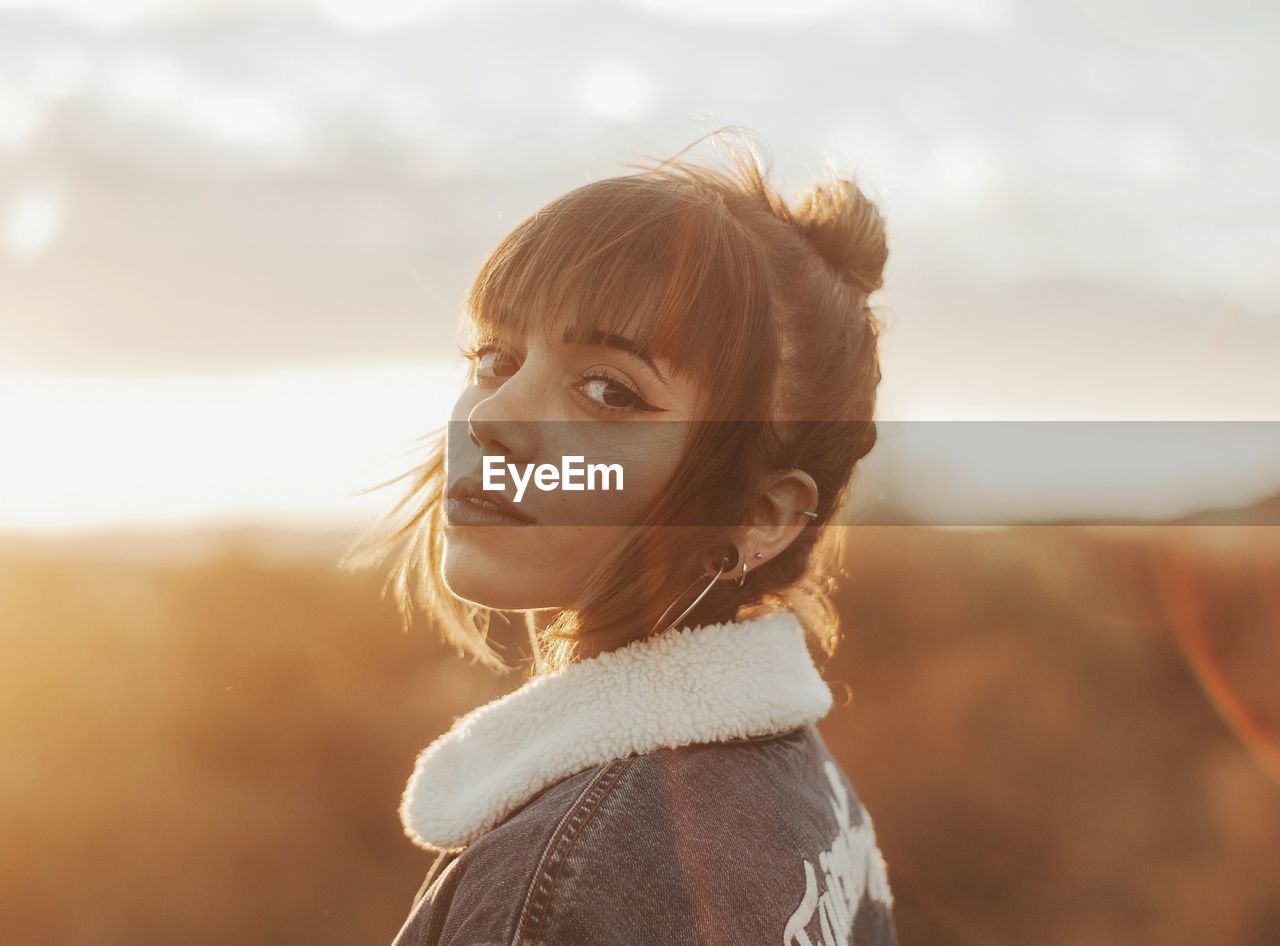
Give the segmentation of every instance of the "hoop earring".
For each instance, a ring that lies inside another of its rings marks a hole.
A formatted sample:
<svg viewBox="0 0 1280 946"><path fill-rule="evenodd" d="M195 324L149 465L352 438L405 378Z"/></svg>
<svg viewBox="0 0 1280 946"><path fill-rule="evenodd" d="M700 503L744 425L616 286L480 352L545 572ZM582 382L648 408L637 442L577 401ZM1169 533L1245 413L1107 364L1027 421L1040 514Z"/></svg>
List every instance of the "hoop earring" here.
<svg viewBox="0 0 1280 946"><path fill-rule="evenodd" d="M689 589L695 585L700 578L695 578L664 611L652 629L651 634L659 634L659 627L664 632L670 629L691 612L726 571L736 565L740 557L736 545L729 545L730 553L719 557L720 564L717 571L706 586L683 612L668 624L662 626L667 615Z"/></svg>

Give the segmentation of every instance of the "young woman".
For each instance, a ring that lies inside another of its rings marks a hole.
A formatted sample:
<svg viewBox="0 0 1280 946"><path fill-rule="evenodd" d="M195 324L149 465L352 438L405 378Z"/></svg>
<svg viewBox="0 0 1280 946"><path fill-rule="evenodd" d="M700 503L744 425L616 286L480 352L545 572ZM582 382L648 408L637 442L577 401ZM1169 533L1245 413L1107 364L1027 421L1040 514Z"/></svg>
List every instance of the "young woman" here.
<svg viewBox="0 0 1280 946"><path fill-rule="evenodd" d="M448 424L397 510L412 513L377 546L382 553L408 537L393 574L406 619L417 601L458 648L497 669L509 669L487 641L491 612L525 612L531 648L528 678L518 689L465 715L419 755L399 813L410 839L437 855L393 946L581 944L893 944L892 899L871 819L814 726L833 706L807 640L829 657L840 635L826 574L838 565L842 527L831 525L847 496L856 464L874 445L878 323L867 300L881 285L887 250L882 215L851 181L836 178L790 206L773 189L751 150L730 149L727 170L674 158L575 189L530 216L503 240L477 275L467 299L471 371ZM616 467L621 490L555 488L566 459ZM531 472L551 467L535 490Z"/></svg>

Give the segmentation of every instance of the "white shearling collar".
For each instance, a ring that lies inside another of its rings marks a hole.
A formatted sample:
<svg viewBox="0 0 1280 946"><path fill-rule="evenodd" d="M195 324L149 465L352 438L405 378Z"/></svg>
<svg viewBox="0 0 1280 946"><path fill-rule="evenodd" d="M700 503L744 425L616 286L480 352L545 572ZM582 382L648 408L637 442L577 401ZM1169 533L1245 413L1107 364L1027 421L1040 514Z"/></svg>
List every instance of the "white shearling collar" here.
<svg viewBox="0 0 1280 946"><path fill-rule="evenodd" d="M464 715L419 754L398 810L406 834L418 846L434 851L464 848L537 793L577 772L620 758L661 748L782 732L824 717L833 704L832 695L812 659L797 614L785 609L734 622L681 629L638 641L527 681L519 688Z"/></svg>

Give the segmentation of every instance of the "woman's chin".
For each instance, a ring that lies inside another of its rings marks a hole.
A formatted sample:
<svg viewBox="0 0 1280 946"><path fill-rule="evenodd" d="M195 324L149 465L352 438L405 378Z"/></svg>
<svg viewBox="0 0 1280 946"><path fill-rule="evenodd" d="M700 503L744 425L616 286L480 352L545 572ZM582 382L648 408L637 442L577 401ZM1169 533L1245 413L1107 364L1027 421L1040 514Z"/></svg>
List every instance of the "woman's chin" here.
<svg viewBox="0 0 1280 946"><path fill-rule="evenodd" d="M545 599L545 588L542 594L522 587L522 582L514 581L509 573L496 571L490 565L465 563L451 563L446 559L442 575L445 585L454 596L479 606L491 609L511 611L543 609L556 606Z"/></svg>

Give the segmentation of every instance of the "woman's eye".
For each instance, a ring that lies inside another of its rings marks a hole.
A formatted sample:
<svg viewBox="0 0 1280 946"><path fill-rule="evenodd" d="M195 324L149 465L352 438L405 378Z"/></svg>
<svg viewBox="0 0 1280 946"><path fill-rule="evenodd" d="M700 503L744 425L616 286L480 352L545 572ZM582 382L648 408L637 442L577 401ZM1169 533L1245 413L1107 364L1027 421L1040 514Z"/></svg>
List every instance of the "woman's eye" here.
<svg viewBox="0 0 1280 946"><path fill-rule="evenodd" d="M490 346L483 346L476 348L463 350L463 356L472 362L474 376L477 381L489 381L507 377L514 373L511 358L499 350Z"/></svg>
<svg viewBox="0 0 1280 946"><path fill-rule="evenodd" d="M605 369L598 367L578 377L572 386L589 409L608 416L618 417L638 411L661 412L666 410L649 404L627 382L605 373ZM480 346L460 348L460 353L470 363L472 383L480 384L504 380L519 369L519 359L491 344L485 344Z"/></svg>
<svg viewBox="0 0 1280 946"><path fill-rule="evenodd" d="M586 396L606 409L624 411L638 407L643 403L635 393L621 383L605 377L593 376L587 378L581 383L580 388Z"/></svg>

